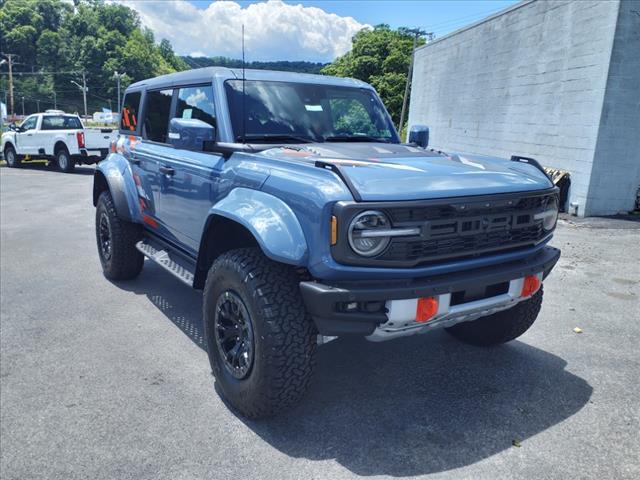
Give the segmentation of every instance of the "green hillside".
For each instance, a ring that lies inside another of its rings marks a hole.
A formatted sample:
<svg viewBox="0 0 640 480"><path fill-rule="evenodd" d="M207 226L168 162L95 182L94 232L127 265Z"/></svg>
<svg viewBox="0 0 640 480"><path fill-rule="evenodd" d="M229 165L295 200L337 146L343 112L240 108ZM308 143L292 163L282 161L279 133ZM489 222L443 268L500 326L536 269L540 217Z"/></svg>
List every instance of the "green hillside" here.
<svg viewBox="0 0 640 480"><path fill-rule="evenodd" d="M246 63L246 68L286 71L304 73L319 74L327 64L303 61L270 61L268 62L254 61ZM213 57L197 57L185 56L180 58L191 68L200 68L214 66L218 66L232 68L242 68L242 60L219 56Z"/></svg>

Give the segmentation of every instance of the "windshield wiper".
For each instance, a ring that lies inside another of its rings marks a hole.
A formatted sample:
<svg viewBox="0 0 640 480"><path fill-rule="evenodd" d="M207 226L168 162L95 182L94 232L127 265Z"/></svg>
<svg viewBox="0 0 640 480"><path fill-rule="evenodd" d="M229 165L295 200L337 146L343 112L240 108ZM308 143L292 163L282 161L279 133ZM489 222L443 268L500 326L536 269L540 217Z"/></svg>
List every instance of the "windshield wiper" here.
<svg viewBox="0 0 640 480"><path fill-rule="evenodd" d="M338 136L328 136L323 139L327 142L369 142L390 143L390 140L382 137L376 137L365 135L342 135Z"/></svg>
<svg viewBox="0 0 640 480"><path fill-rule="evenodd" d="M256 142L265 141L263 142L288 143L314 143L313 139L306 137L299 136L286 134L247 134L245 135L238 135L235 139L239 142L252 142L252 141Z"/></svg>

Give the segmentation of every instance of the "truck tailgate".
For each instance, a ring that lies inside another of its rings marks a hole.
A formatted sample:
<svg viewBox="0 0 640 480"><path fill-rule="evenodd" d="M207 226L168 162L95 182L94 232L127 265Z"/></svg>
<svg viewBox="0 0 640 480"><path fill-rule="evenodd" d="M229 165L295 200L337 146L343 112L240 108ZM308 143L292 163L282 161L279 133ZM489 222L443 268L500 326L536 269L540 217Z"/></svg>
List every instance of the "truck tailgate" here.
<svg viewBox="0 0 640 480"><path fill-rule="evenodd" d="M85 140L85 145L87 150L91 150L108 149L111 143L111 141L116 139L117 133L114 129L108 128L84 128Z"/></svg>

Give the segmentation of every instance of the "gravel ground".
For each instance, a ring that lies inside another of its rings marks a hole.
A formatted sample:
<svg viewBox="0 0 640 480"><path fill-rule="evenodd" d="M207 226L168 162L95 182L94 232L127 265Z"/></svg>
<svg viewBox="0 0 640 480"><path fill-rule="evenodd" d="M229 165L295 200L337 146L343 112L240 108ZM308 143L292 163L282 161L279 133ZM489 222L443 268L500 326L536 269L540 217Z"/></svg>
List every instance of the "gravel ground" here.
<svg viewBox="0 0 640 480"><path fill-rule="evenodd" d="M269 421L249 422L235 416L218 397L203 346L200 296L148 262L138 280L114 284L102 277L94 241L91 168L81 168L71 176L32 166L18 171L0 167L0 293L1 301L0 354L1 399L0 476L3 480L40 478L83 479L178 479L209 478L344 479L362 476L497 479L640 478L640 354L640 223L605 219L561 221L553 244L563 250L562 258L547 282L543 310L537 322L520 340L492 350L461 345L442 331L376 345L359 339L339 339L320 348L313 385L306 401L288 414Z"/></svg>

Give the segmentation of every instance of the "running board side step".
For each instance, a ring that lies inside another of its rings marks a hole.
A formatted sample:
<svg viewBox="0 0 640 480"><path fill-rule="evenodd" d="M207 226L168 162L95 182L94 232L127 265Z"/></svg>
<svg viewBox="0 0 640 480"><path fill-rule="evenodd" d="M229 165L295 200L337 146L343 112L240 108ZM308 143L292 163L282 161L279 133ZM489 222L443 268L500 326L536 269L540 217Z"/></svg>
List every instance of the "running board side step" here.
<svg viewBox="0 0 640 480"><path fill-rule="evenodd" d="M179 255L174 255L173 259L169 252L161 247L148 242L148 241L143 240L136 243L136 248L148 258L189 286L193 288L194 275L187 264L187 262L181 259L175 258Z"/></svg>

